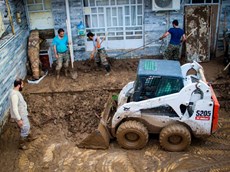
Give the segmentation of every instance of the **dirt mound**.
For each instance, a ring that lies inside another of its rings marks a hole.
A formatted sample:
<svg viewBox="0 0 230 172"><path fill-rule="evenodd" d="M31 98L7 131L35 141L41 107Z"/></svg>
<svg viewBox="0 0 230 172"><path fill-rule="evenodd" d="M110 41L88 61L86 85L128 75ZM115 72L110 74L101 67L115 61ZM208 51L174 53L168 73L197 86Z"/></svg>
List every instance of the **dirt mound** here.
<svg viewBox="0 0 230 172"><path fill-rule="evenodd" d="M54 125L61 124L68 127L67 137L72 139L71 140L77 143L82 138L96 129L98 125L101 112L102 112L104 104L107 99L109 95L109 91L83 91L85 92L67 93L41 94L28 94L26 97L26 102L27 100L32 125L38 127L42 127L48 123L53 123Z"/></svg>
<svg viewBox="0 0 230 172"><path fill-rule="evenodd" d="M221 69L219 73L215 76L215 78L211 83L212 86L216 94L218 100L222 109L229 110L230 110L230 73L229 75L228 71L223 71L223 69Z"/></svg>

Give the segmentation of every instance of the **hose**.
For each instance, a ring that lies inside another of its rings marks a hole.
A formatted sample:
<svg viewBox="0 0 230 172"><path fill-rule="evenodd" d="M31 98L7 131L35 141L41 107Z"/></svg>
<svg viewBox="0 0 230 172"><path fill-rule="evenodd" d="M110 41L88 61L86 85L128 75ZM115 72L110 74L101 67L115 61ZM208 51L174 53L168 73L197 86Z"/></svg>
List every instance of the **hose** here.
<svg viewBox="0 0 230 172"><path fill-rule="evenodd" d="M141 46L126 52L121 54L119 54L113 57L114 58L118 58L116 57L122 56L131 52L138 50L147 46L148 45L153 44L151 43L156 42L160 40L158 39L157 39L150 41L150 42L145 44ZM165 41L162 41L160 48L161 51L162 47L165 47Z"/></svg>

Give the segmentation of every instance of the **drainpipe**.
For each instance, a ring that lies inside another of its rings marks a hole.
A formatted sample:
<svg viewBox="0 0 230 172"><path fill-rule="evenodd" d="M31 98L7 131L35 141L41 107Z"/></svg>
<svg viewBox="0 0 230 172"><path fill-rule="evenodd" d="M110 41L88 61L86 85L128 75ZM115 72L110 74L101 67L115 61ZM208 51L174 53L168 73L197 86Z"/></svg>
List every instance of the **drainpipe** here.
<svg viewBox="0 0 230 172"><path fill-rule="evenodd" d="M73 49L72 35L71 28L70 17L69 4L69 0L65 0L66 10L67 19L66 21L67 29L68 39L70 43L69 46L70 53L71 65L73 69L74 56Z"/></svg>

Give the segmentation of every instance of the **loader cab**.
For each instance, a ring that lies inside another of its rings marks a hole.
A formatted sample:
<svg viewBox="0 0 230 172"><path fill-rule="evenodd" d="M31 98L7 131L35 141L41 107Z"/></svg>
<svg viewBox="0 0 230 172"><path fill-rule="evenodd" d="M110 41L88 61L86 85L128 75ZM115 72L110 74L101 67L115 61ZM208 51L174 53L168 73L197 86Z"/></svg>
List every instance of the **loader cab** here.
<svg viewBox="0 0 230 172"><path fill-rule="evenodd" d="M179 61L165 60L143 59L139 62L137 75L134 87L133 101L139 101L148 99L167 95L179 92L183 87L183 85L184 87L182 74L180 65Z"/></svg>

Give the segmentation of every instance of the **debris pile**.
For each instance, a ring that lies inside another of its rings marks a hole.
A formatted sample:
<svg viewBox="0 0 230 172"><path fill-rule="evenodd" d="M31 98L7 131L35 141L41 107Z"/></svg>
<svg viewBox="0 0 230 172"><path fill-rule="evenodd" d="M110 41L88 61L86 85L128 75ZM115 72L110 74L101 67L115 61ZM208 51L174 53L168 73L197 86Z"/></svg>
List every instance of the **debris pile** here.
<svg viewBox="0 0 230 172"><path fill-rule="evenodd" d="M73 93L63 93L31 94L26 96L28 104L28 108L30 112L32 125L40 127L48 123L60 124L60 123L68 129L66 135L67 137L76 142L79 141L88 134L95 130L99 124L101 112L103 111L104 105L109 95L109 92L105 90L105 91L81 91Z"/></svg>

